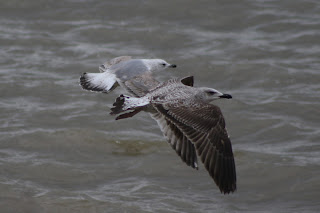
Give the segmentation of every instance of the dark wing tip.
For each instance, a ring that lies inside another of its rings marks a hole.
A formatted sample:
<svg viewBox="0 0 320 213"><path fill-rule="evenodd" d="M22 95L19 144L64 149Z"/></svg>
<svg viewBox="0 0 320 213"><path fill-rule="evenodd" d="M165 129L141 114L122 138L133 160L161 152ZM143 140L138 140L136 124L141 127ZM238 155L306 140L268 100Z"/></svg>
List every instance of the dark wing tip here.
<svg viewBox="0 0 320 213"><path fill-rule="evenodd" d="M198 139L194 140L197 151L206 169L220 190L224 194L228 194L236 191L236 172L234 159L231 142L226 132L212 131L206 138L200 137Z"/></svg>
<svg viewBox="0 0 320 213"><path fill-rule="evenodd" d="M226 194L232 193L236 191L237 188L236 183L236 174L233 156L231 157L224 157L224 155L222 160L223 162L223 166L219 180L219 188L221 192L221 193Z"/></svg>
<svg viewBox="0 0 320 213"><path fill-rule="evenodd" d="M226 156L226 154L219 151L215 149L212 149L216 152L214 153L207 153L207 160L209 157L209 162L205 159L204 164L210 175L213 179L216 184L219 188L221 193L226 194L232 193L236 191L236 173L234 160L233 155Z"/></svg>

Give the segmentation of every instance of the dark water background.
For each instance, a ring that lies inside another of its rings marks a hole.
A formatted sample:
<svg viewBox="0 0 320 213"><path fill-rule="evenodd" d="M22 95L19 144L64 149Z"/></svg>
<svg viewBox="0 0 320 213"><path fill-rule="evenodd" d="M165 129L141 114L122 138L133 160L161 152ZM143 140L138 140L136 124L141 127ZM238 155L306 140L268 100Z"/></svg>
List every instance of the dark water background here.
<svg viewBox="0 0 320 213"><path fill-rule="evenodd" d="M7 1L1 0L0 8L0 212L7 212L185 212L319 212L320 205L320 2L316 0L302 1L298 0L194 1L172 0L119 1L77 0L50 1L38 0L21 1L15 0ZM98 72L98 66L107 60L120 55L131 55L137 58L161 58L178 65L178 69L158 74L158 80L194 75L196 86L208 86L233 95L233 99L214 102L222 108L233 145L238 175L238 191L231 195L222 195L202 166L196 171L184 165L165 141L156 123L146 114L140 114L131 119L116 122L108 114L112 101L124 91L119 89L108 95L83 91L77 83L82 72Z"/></svg>

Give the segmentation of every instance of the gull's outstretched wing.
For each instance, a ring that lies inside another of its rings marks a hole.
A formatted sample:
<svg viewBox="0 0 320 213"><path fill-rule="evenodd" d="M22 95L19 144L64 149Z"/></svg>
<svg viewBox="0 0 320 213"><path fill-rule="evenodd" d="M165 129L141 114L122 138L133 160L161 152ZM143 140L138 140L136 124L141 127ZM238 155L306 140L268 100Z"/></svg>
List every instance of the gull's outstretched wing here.
<svg viewBox="0 0 320 213"><path fill-rule="evenodd" d="M210 104L202 103L195 103L190 106L167 104L154 104L155 109L169 120L186 138L192 142L205 167L219 188L222 193L228 193L236 191L236 171L231 142L227 133L223 116L219 107Z"/></svg>

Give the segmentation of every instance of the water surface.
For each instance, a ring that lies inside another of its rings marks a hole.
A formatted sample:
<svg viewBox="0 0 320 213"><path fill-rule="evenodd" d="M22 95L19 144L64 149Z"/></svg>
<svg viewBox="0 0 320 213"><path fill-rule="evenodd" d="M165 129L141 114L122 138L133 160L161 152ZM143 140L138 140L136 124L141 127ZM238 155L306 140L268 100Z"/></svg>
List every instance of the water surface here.
<svg viewBox="0 0 320 213"><path fill-rule="evenodd" d="M118 1L76 0L53 1L32 0L0 2L0 9L0 204L1 212L250 212L318 212L320 192L320 110L319 106L320 78L320 4L316 1L266 1L262 0L230 1ZM213 87L223 92L232 94L233 99L214 102L222 108L233 145L237 170L238 190L232 195L222 195L203 167L196 171L184 165L164 139L156 123L146 114L141 113L130 120L116 121L108 113L115 98L124 91L119 88L109 95L83 91L78 84L79 76L84 72L98 72L98 66L107 60L122 55L131 55L137 58L163 58L178 65L177 69L157 75L158 80L194 75L196 86Z"/></svg>

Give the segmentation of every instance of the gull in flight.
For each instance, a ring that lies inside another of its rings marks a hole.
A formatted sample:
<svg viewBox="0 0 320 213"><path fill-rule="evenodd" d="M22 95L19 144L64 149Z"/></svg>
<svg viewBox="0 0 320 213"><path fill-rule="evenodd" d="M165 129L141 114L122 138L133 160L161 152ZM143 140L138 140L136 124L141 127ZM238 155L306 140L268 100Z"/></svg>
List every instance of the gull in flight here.
<svg viewBox="0 0 320 213"><path fill-rule="evenodd" d="M134 59L130 56L120 56L109 61L103 64L99 67L100 73L84 73L80 78L80 84L82 88L87 90L107 93L113 90L119 85L132 95L136 96L140 96L145 94L149 89L154 87L160 83L152 77L152 73L164 70L168 68L174 68L177 66L174 64L170 64L162 59Z"/></svg>
<svg viewBox="0 0 320 213"><path fill-rule="evenodd" d="M141 111L150 112L152 116L156 119L163 133L167 138L171 146L179 155L184 162L192 167L197 168L197 156L200 158L206 169L217 185L222 193L227 194L236 190L236 172L234 159L231 142L225 126L225 120L219 107L209 103L217 99L228 99L233 98L228 94L224 94L215 89L203 87L197 88L193 87L193 76L181 79L172 79L159 84L155 88L151 89L143 96L137 97L133 97L121 95L116 100L110 114L117 115L116 120L128 118L133 116Z"/></svg>

